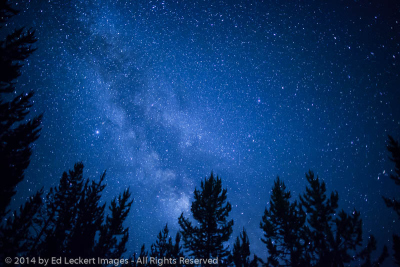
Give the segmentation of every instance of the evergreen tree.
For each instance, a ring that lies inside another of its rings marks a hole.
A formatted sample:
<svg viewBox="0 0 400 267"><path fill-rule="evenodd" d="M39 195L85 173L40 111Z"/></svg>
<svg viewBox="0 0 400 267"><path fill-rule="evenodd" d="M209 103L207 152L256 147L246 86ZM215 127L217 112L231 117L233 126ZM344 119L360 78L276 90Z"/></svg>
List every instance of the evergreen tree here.
<svg viewBox="0 0 400 267"><path fill-rule="evenodd" d="M34 196L30 197L26 203L19 208L19 213L15 211L12 216L7 220L6 224L1 226L0 237L1 240L0 245L0 258L3 259L6 257L12 257L23 255L27 253L32 245L34 241L34 236L31 230L33 224L38 212L42 205L42 196L43 190L37 192Z"/></svg>
<svg viewBox="0 0 400 267"><path fill-rule="evenodd" d="M227 190L222 188L221 179L216 177L211 173L210 177L201 182L201 190L194 189L194 200L192 203L191 210L193 217L198 223L195 227L190 220L184 217L183 212L179 218L179 223L184 244L184 248L194 257L200 259L218 258L219 264L226 264L229 253L228 248L224 247L224 243L228 241L232 232L233 220L227 221L227 218L231 209L231 205L228 201L225 205Z"/></svg>
<svg viewBox="0 0 400 267"><path fill-rule="evenodd" d="M252 261L250 261L250 242L246 232L244 228L241 234L237 238L234 245L232 255L232 260L235 266L238 267L256 267L258 264L258 259L256 255L254 255L254 257Z"/></svg>
<svg viewBox="0 0 400 267"><path fill-rule="evenodd" d="M73 232L79 210L78 209L81 198L83 194L84 183L83 176L83 163L78 163L74 165L74 170L70 170L69 173L64 172L60 180L60 184L53 190L51 190L47 198L50 202L47 205L47 213L44 221L43 222L43 227L47 227L40 232L44 235L44 239L39 248L40 255L51 257L66 256L69 250L68 245Z"/></svg>
<svg viewBox="0 0 400 267"><path fill-rule="evenodd" d="M93 249L95 242L96 234L99 229L101 229L104 218L104 210L106 204L100 205L101 194L105 187L102 183L105 177L105 172L101 175L99 183L92 181L89 187L89 180L86 181L79 201L77 204L77 215L74 222L74 226L70 236L67 254L73 257L79 256L88 258L89 256L93 255Z"/></svg>
<svg viewBox="0 0 400 267"><path fill-rule="evenodd" d="M234 244L232 255L232 260L236 267L248 267L249 265L250 247L250 243L246 232L244 228L242 232L240 235L240 237L238 236L235 243Z"/></svg>
<svg viewBox="0 0 400 267"><path fill-rule="evenodd" d="M149 266L148 261L148 253L145 248L145 245L143 244L140 251L139 255L135 252L131 258L129 260L129 266L136 267L147 267Z"/></svg>
<svg viewBox="0 0 400 267"><path fill-rule="evenodd" d="M167 224L162 231L160 231L157 237L156 243L151 245L151 249L150 256L154 258L161 259L167 259L167 263L162 266L174 266L179 265L179 257L183 257L183 254L181 250L180 242L181 236L179 232L176 234L175 243L174 245L172 239L169 235L169 230ZM170 261L175 259L177 264L174 264ZM154 265L155 266L158 264Z"/></svg>
<svg viewBox="0 0 400 267"><path fill-rule="evenodd" d="M124 228L123 223L126 219L129 213L133 200L129 201L131 194L128 188L121 194L116 198L112 200L109 209L112 215L107 215L106 222L101 226L100 231L100 235L99 240L95 247L95 251L97 256L112 259L121 257L126 251L125 247L129 237L129 228Z"/></svg>
<svg viewBox="0 0 400 267"><path fill-rule="evenodd" d="M400 147L397 141L395 141L393 137L389 135L388 138L389 144L387 147L388 151L392 154L390 159L395 165L395 173L390 175L390 179L394 181L396 185L400 185ZM393 245L394 257L396 265L400 266L400 238L397 234L393 234ZM400 219L400 201L394 198L383 197L386 206L394 210L397 214Z"/></svg>
<svg viewBox="0 0 400 267"><path fill-rule="evenodd" d="M338 193L333 191L328 199L326 195L326 187L324 182L320 182L318 177L314 179L314 174L310 171L306 174L306 178L310 186L311 187L306 187L306 192L300 197L300 201L308 215L307 221L312 231L308 231L308 235L312 244L310 250L309 249L311 262L314 264L318 263L317 266L323 266L330 263L330 259L333 255L330 246L335 244L333 233L334 218L338 204ZM345 216L344 212L341 216ZM360 234L357 238L361 238ZM355 215L359 213L354 213Z"/></svg>
<svg viewBox="0 0 400 267"><path fill-rule="evenodd" d="M131 195L128 189L112 201L109 208L111 213L104 218L105 204L101 205L100 202L101 194L106 186L103 183L105 176L105 172L101 176L99 182L91 181L83 179L83 163L77 163L71 171L63 173L60 183L57 188L51 188L45 199L45 204L41 212L42 216L35 221L35 227L37 234L32 242L28 255L39 255L47 257L56 257L60 256L71 257L98 257L112 259L120 258L125 251L126 244L128 240L128 228L123 228L123 223L127 217L133 201L129 201Z"/></svg>
<svg viewBox="0 0 400 267"><path fill-rule="evenodd" d="M270 208L265 210L261 223L264 234L262 241L266 244L269 254L265 266L333 266L331 267L350 265L356 261L361 266L380 266L388 255L386 246L377 261L371 261L371 254L376 248L376 239L371 235L367 245L362 251L356 252L362 245L362 222L359 211L354 210L350 215L343 211L337 212L338 204L338 193L334 192L327 196L325 183L315 176L310 170L306 175L309 186L306 187L306 192L300 196L300 203L290 201L291 196L285 185L278 177L274 183L270 203Z"/></svg>
<svg viewBox="0 0 400 267"><path fill-rule="evenodd" d="M376 250L377 246L376 247L377 242L374 236L370 235L367 246L357 255L357 258L365 262L361 264L361 267L377 267L382 265L385 259L389 256L387 247L385 246L384 245L383 251L379 258L375 261L372 261L371 256L372 253Z"/></svg>
<svg viewBox="0 0 400 267"><path fill-rule="evenodd" d="M32 100L33 92L16 94L15 80L20 77L22 64L35 50L32 46L36 41L33 30L15 29L11 34L2 33L5 39L0 40L0 174L0 220L6 222L0 225L0 258L7 256L21 255L27 252L33 240L31 229L33 223L42 204L41 196L43 192L39 191L20 207L19 212L15 212L5 221L4 218L8 212L7 208L16 192L16 187L24 178L24 173L29 164L32 151L31 145L39 136L42 115L31 119L26 119L33 104ZM13 9L6 0L0 0L0 28L3 32L3 26L9 19L18 14L17 10Z"/></svg>
<svg viewBox="0 0 400 267"><path fill-rule="evenodd" d="M355 210L349 215L344 211L337 212L338 204L338 192L332 192L329 198L327 196L325 183L314 176L314 172L310 171L306 174L306 178L309 184L306 188L306 192L300 197L300 201L307 214L308 227L304 229L307 237L305 244L308 244L306 259L309 258L312 266L343 266L356 260L363 266L372 266L379 265L388 256L386 246L379 258L376 262L371 262L371 254L376 248L376 241L372 235L367 247L359 253L356 252L362 245L362 221L360 217L360 213ZM365 259L365 262L360 262Z"/></svg>
<svg viewBox="0 0 400 267"><path fill-rule="evenodd" d="M27 168L30 162L30 157L32 153L32 145L39 137L42 115L26 121L28 115L33 104L32 100L33 92L17 94L14 98L11 93L16 94L15 81L21 74L20 70L22 66L22 62L28 58L35 50L32 46L36 41L33 31L20 28L7 35L5 39L0 41L0 174L0 182L2 186L0 188L0 221L7 213L7 207L15 193L17 184L24 179L24 172ZM19 12L12 8L6 0L0 0L0 28L12 17Z"/></svg>
<svg viewBox="0 0 400 267"><path fill-rule="evenodd" d="M266 244L269 255L267 261L266 266L277 266L284 264L287 266L306 266L306 260L304 257L304 240L301 233L305 224L306 216L301 207L297 202L290 203L291 196L290 191L287 191L284 182L278 177L274 182L270 202L270 207L265 209L260 226L264 233L264 238L261 240Z"/></svg>

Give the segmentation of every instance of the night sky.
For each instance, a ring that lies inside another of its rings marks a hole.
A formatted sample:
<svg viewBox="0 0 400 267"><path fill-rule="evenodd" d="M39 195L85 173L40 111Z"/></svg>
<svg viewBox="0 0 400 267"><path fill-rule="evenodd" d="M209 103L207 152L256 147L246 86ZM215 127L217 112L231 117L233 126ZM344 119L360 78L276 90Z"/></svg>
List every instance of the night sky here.
<svg viewBox="0 0 400 267"><path fill-rule="evenodd" d="M274 179L279 175L295 197L304 192L306 184L305 174L310 168L326 182L328 191L338 190L341 207L349 213L355 208L363 214L365 238L371 233L377 236L379 248L386 244L391 248L391 236L398 223L397 215L386 208L381 196L394 196L397 189L387 176L394 170L385 146L388 133L400 140L400 6L383 1L243 1L51 1L44 1L14 1L14 7L22 11L5 28L8 32L19 26L36 29L37 50L26 62L17 84L18 92L35 90L33 115L44 112L41 136L35 143L30 165L15 197L15 207L40 188L56 186L63 171L73 168L75 162L84 161L86 178L98 179L103 171L107 169L106 188L102 199L107 202L128 187L133 191L134 202L126 225L130 227L129 252L137 251L144 242L147 249L167 222L173 236L179 228L177 219L182 212L188 217L195 187L212 171L220 177L233 207L230 216L235 222L231 245L241 229L246 228L250 238L251 251L266 260L266 247L260 240L262 233L259 224L269 198Z"/></svg>

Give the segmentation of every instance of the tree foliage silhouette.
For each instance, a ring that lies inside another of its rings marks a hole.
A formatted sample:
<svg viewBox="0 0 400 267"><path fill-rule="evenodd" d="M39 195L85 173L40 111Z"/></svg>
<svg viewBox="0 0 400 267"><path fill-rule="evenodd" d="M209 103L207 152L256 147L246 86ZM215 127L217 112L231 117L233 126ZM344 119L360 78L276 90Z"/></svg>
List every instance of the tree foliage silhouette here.
<svg viewBox="0 0 400 267"><path fill-rule="evenodd" d="M175 241L175 245L173 242L171 237L169 237L169 230L167 224L163 229L157 236L157 239L155 243L151 245L151 249L150 256L151 257L159 259L167 259L167 263L162 266L174 266L179 265L179 257L183 257L182 247L180 246L181 235L179 232L176 234ZM170 262L169 259L175 259L176 263ZM156 266L156 264L152 266Z"/></svg>
<svg viewBox="0 0 400 267"><path fill-rule="evenodd" d="M254 257L252 261L250 261L250 242L246 231L243 227L243 230L240 235L241 236L238 236L234 244L233 250L232 253L232 260L235 266L238 267L256 267L258 262L258 258L255 254Z"/></svg>
<svg viewBox="0 0 400 267"><path fill-rule="evenodd" d="M195 227L190 220L184 217L183 212L179 218L179 223L184 244L184 248L195 258L202 259L214 258L218 257L219 263L226 262L227 258L230 253L228 248L224 247L224 243L228 241L232 232L233 220L227 221L227 218L231 209L231 205L228 201L225 205L227 197L227 190L222 188L221 178L215 177L212 172L210 177L201 182L201 190L194 189L194 201L192 202L191 211L194 219L199 223Z"/></svg>
<svg viewBox="0 0 400 267"><path fill-rule="evenodd" d="M0 40L0 174L0 182L2 186L0 188L0 221L7 213L7 207L10 203L11 199L16 193L15 186L24 179L24 172L29 165L32 152L31 144L39 138L42 115L27 120L27 117L33 104L32 98L33 92L25 93L21 93L14 97L10 93L16 93L15 81L21 74L22 62L28 58L35 50L32 46L36 41L34 31L21 28L7 35L4 40ZM8 1L0 0L0 27L19 12L9 6Z"/></svg>
<svg viewBox="0 0 400 267"><path fill-rule="evenodd" d="M388 140L389 143L387 147L388 150L391 154L390 160L395 164L394 174L390 174L390 179L394 181L396 185L400 185L400 147L397 141L393 137L389 135ZM396 265L400 266L400 238L397 234L393 234L393 245L394 257ZM384 201L386 206L394 210L397 214L400 219L400 201L394 198L390 198L383 196Z"/></svg>
<svg viewBox="0 0 400 267"><path fill-rule="evenodd" d="M367 245L361 252L357 254L357 258L361 260L361 261L365 261L359 266L366 267L377 267L382 266L383 263L389 255L388 251L387 246L384 246L382 253L376 261L373 261L371 256L373 252L377 249L377 242L374 236L372 235L371 235L368 240L368 244Z"/></svg>
<svg viewBox="0 0 400 267"><path fill-rule="evenodd" d="M84 211L78 210L81 198L84 194L83 166L82 162L74 165L74 170L70 170L68 174L64 172L57 187L50 191L47 200L50 201L46 203L47 213L43 221L43 225L47 227L40 233L44 233L44 239L39 248L39 255L54 257L73 254L69 245L75 230L76 220L78 220L78 215Z"/></svg>
<svg viewBox="0 0 400 267"><path fill-rule="evenodd" d="M83 179L83 163L77 163L69 173L64 172L61 179L58 187L51 189L46 198L43 217L38 223L40 230L35 243L31 250L36 254L51 257L62 256L77 257L75 256L88 257L96 256L108 258L118 258L125 252L125 248L128 238L128 228L123 228L123 223L127 217L132 203L129 199L131 195L128 189L117 198L111 201L110 208L110 213L104 220L104 214L105 204L101 205L100 202L101 194L105 187L103 183L105 176L105 172L101 176L99 182L91 181Z"/></svg>
<svg viewBox="0 0 400 267"><path fill-rule="evenodd" d="M376 248L376 241L374 237L370 236L367 247L358 252L362 245L362 221L360 217L360 213L355 210L349 214L342 210L338 213L338 192L332 192L329 198L326 193L326 184L315 177L313 172L309 171L306 176L309 186L306 187L306 192L300 196L300 202L290 202L291 196L285 185L278 177L274 183L270 203L270 208L265 210L261 223L261 227L264 232L264 238L269 254L266 266L344 266L356 261L362 266L378 266L388 257L386 246L379 258L375 261L371 260L371 254Z"/></svg>
<svg viewBox="0 0 400 267"><path fill-rule="evenodd" d="M139 254L135 252L129 261L129 266L136 267L147 267L149 266L148 261L148 251L147 253L144 243L141 247L140 253Z"/></svg>
<svg viewBox="0 0 400 267"><path fill-rule="evenodd" d="M274 182L270 202L270 207L265 209L260 226L264 233L264 238L261 240L266 244L269 254L267 261L266 266L279 266L282 262L289 266L304 266L305 260L303 257L304 244L303 246L300 233L306 219L306 216L300 205L296 202L290 203L291 196L290 191L287 191L284 182L278 177Z"/></svg>
<svg viewBox="0 0 400 267"><path fill-rule="evenodd" d="M115 258L119 258L122 254L126 252L125 248L129 237L129 228L124 228L123 223L126 219L129 213L133 201L129 201L131 194L128 189L123 192L123 194L112 200L109 208L112 215L107 215L105 224L101 226L100 231L100 235L99 242L96 244L95 251L100 258L102 255L110 259Z"/></svg>
<svg viewBox="0 0 400 267"><path fill-rule="evenodd" d="M12 217L8 219L5 226L1 226L1 236L2 236L0 244L0 258L4 259L5 256L10 257L14 257L23 254L27 254L34 242L35 238L31 230L35 219L42 204L42 198L43 190L37 192L34 196L30 197L26 203L20 207L19 212L14 212Z"/></svg>
<svg viewBox="0 0 400 267"><path fill-rule="evenodd" d="M105 176L105 171L98 182L83 178L83 163L76 163L73 170L63 173L58 186L50 189L43 202L42 200L43 190L39 192L28 200L25 205L21 206L19 213L15 212L14 217L8 220L6 225L2 227L3 242L1 246L0 255L5 256L17 255L21 256L66 257L74 258L79 257L89 258L98 257L110 259L119 259L125 252L128 239L128 229L123 226L132 205L131 194L128 189L111 201L109 208L109 214L105 216L105 204L100 204L101 195L105 187L103 183Z"/></svg>
<svg viewBox="0 0 400 267"><path fill-rule="evenodd" d="M18 14L17 10L13 9L7 1L0 0L0 28L5 39L0 40L0 175L0 221L5 222L0 225L0 258L6 255L10 257L27 252L33 240L33 235L30 230L42 202L41 196L43 191L38 192L16 211L5 220L5 216L9 213L8 207L12 198L16 193L16 187L24 178L24 173L29 165L33 142L39 137L42 114L32 119L27 118L33 105L33 92L17 94L15 79L20 78L22 64L35 50L32 46L36 41L33 30L26 31L22 28L14 30L10 35L4 32L3 26L9 19Z"/></svg>
<svg viewBox="0 0 400 267"><path fill-rule="evenodd" d="M311 263L317 266L339 266L352 261L352 257L357 247L362 245L362 222L360 218L360 213L355 210L349 215L342 210L336 216L339 198L337 192L332 192L329 199L326 194L326 186L324 182L315 177L313 172L309 171L305 176L309 184L306 188L306 192L300 197L300 201L308 215L307 221L309 225L308 233L310 248L309 247Z"/></svg>

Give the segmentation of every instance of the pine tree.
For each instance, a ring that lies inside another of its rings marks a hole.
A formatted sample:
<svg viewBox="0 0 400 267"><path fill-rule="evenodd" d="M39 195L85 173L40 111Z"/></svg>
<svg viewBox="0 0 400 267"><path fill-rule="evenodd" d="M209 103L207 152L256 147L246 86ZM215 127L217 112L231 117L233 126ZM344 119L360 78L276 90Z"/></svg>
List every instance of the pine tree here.
<svg viewBox="0 0 400 267"><path fill-rule="evenodd" d="M227 190L222 188L221 178L215 177L212 172L210 177L201 182L201 190L194 189L194 200L192 203L191 210L193 217L198 223L195 227L190 220L184 217L183 212L179 218L179 223L184 244L184 248L194 257L200 259L218 258L220 264L225 264L230 253L228 248L224 247L224 243L228 241L232 232L233 220L227 221L227 218L231 209L231 205L228 201L225 205L227 197Z"/></svg>
<svg viewBox="0 0 400 267"><path fill-rule="evenodd" d="M248 267L249 265L250 247L250 243L246 232L244 228L241 234L240 233L240 237L238 236L235 243L234 244L232 255L232 260L236 267Z"/></svg>
<svg viewBox="0 0 400 267"><path fill-rule="evenodd" d="M50 194L47 199L51 202L47 204L47 215L43 223L43 227L47 227L40 232L44 234L44 239L39 250L41 255L48 257L66 256L68 252L68 244L72 235L78 213L78 205L81 199L83 192L84 185L83 172L83 163L78 163L74 165L74 170L70 170L69 173L64 172L60 180L59 186L50 191Z"/></svg>
<svg viewBox="0 0 400 267"><path fill-rule="evenodd" d="M163 265L167 267L170 266L174 266L179 265L179 257L183 256L181 249L180 242L181 236L179 232L176 234L175 241L174 245L172 239L169 235L169 230L167 224L162 231L160 231L157 237L156 243L152 244L151 247L150 257L166 260ZM176 260L175 264L172 260ZM156 264L152 266L158 266Z"/></svg>
<svg viewBox="0 0 400 267"><path fill-rule="evenodd" d="M244 228L241 234L237 238L234 244L232 255L232 260L235 266L238 267L256 267L258 264L258 259L256 255L254 255L254 257L252 261L250 261L250 242L246 232Z"/></svg>
<svg viewBox="0 0 400 267"><path fill-rule="evenodd" d="M100 205L101 194L105 187L103 183L106 173L104 172L101 176L99 182L92 181L89 187L89 180L87 180L82 191L79 203L77 203L77 215L74 222L74 226L70 236L67 254L73 257L89 257L93 255L93 248L95 244L96 233L102 226L104 218L104 210L106 204Z"/></svg>
<svg viewBox="0 0 400 267"><path fill-rule="evenodd" d="M368 240L368 244L367 245L357 256L357 258L365 262L361 264L361 267L375 267L382 266L382 265L385 260L389 255L388 250L386 246L384 246L383 250L380 256L376 261L372 261L371 256L373 252L377 249L377 242L374 236L372 235L371 235Z"/></svg>
<svg viewBox="0 0 400 267"><path fill-rule="evenodd" d="M397 141L395 141L393 137L389 135L388 138L389 144L387 147L388 151L392 154L390 159L395 165L395 173L390 175L390 179L394 181L396 185L400 185L400 147ZM400 238L397 234L393 234L393 247L395 263L400 267ZM400 219L400 201L394 198L388 198L383 196L384 201L387 207L392 208L396 213Z"/></svg>
<svg viewBox="0 0 400 267"><path fill-rule="evenodd" d="M131 258L129 260L129 266L136 267L147 267L149 266L148 261L148 253L145 248L145 247L144 243L141 248L141 250L139 254L138 254L135 252Z"/></svg>
<svg viewBox="0 0 400 267"><path fill-rule="evenodd" d="M300 201L308 215L307 222L312 230L308 232L312 245L310 249L310 255L311 263L315 264L318 263L317 266L324 266L324 264L329 264L332 256L331 254L330 245L334 245L333 227L334 221L333 221L336 210L338 207L338 193L333 191L328 199L326 195L326 187L324 182L320 182L318 177L314 179L314 173L310 171L306 174L306 178L310 186L311 187L306 187L306 192L300 197Z"/></svg>
<svg viewBox="0 0 400 267"><path fill-rule="evenodd" d="M133 200L129 201L131 194L128 188L121 194L116 198L112 200L109 209L112 215L107 215L105 222L100 229L100 233L99 240L95 247L95 252L97 256L111 259L115 259L121 257L126 251L126 244L128 240L129 236L129 228L124 228L123 224L127 217L129 213Z"/></svg>
<svg viewBox="0 0 400 267"><path fill-rule="evenodd" d="M291 195L279 177L275 180L271 196L270 207L266 209L260 225L265 234L262 240L266 245L269 255L264 266L344 266L355 262L364 267L381 265L388 255L386 246L377 261L372 261L371 254L376 248L376 239L371 235L367 247L358 252L362 245L362 222L359 211L354 210L350 215L343 211L337 212L338 204L338 192L333 192L328 199L326 192L326 187L324 182L315 177L313 172L309 171L306 175L309 186L306 187L306 192L300 196L300 202L290 202Z"/></svg>
<svg viewBox="0 0 400 267"><path fill-rule="evenodd" d="M25 31L24 28L21 28L6 36L5 40L0 40L0 174L0 182L2 186L0 188L0 221L7 213L7 207L16 192L15 188L24 178L24 172L29 165L32 152L31 144L39 138L42 115L26 120L27 117L33 104L32 98L33 92L25 93L21 93L14 97L9 94L11 93L16 94L15 81L21 74L22 62L28 58L35 50L32 46L36 41L35 34L32 30ZM0 27L19 12L10 6L7 0L0 0Z"/></svg>
<svg viewBox="0 0 400 267"><path fill-rule="evenodd" d="M277 266L284 264L287 266L306 266L306 260L303 252L305 243L301 233L305 224L306 216L301 207L296 201L290 204L291 192L287 191L284 182L278 177L274 182L270 202L270 207L265 209L260 226L264 233L264 238L261 239L266 245L268 250L269 256L268 255L266 266Z"/></svg>
<svg viewBox="0 0 400 267"><path fill-rule="evenodd" d="M20 207L19 212L14 212L12 217L8 219L5 225L1 225L0 238L3 242L0 242L0 258L3 259L6 257L11 257L20 256L25 254L29 251L31 246L34 241L34 236L31 230L39 210L42 205L42 198L43 190L37 192L34 196L30 197L27 202Z"/></svg>
<svg viewBox="0 0 400 267"><path fill-rule="evenodd" d="M100 204L101 195L105 187L103 183L105 176L105 171L101 176L99 182L91 181L83 179L83 163L76 163L73 170L68 172L64 172L57 187L51 188L45 199L45 204L41 212L41 217L35 220L35 224L33 227L37 233L32 242L28 255L40 255L46 257L56 257L60 256L69 257L84 257L88 258L95 257L114 259L120 258L125 251L126 244L128 240L128 228L124 228L123 224L128 215L132 202L129 200L131 195L128 189L123 192L124 193L110 202L110 215L104 216L105 204Z"/></svg>
<svg viewBox="0 0 400 267"><path fill-rule="evenodd" d="M359 253L356 252L362 245L362 221L360 217L360 213L355 210L349 215L344 211L337 212L339 196L337 192L332 192L328 199L326 192L326 186L324 182L315 177L313 172L309 171L305 176L309 184L306 188L306 192L300 197L300 201L306 212L308 225L305 232L307 237L305 244L309 244L306 251L307 253L306 258L309 258L312 266L343 266L356 260L360 262L366 260L360 265L365 266L373 266L378 265L384 261L387 256L387 248L385 247L379 259L375 262L371 262L371 254L376 248L376 241L372 235L367 247Z"/></svg>

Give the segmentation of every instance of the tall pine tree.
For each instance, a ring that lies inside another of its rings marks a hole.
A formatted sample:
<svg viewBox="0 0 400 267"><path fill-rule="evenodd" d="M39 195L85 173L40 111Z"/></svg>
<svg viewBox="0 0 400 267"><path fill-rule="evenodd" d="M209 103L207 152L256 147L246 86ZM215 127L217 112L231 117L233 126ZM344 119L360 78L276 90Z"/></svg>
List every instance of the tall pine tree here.
<svg viewBox="0 0 400 267"><path fill-rule="evenodd" d="M111 214L107 216L104 224L100 228L99 236L100 235L98 243L95 246L95 254L99 257L103 257L111 259L120 258L122 254L126 252L126 245L128 241L129 235L129 228L124 228L123 223L126 219L129 213L133 201L134 200L130 201L131 194L128 188L122 194L112 200L109 209Z"/></svg>
<svg viewBox="0 0 400 267"><path fill-rule="evenodd" d="M232 253L232 260L235 266L236 267L256 267L258 264L258 259L256 255L254 255L254 257L252 261L250 261L250 242L246 231L243 227L243 230L241 234L237 238L234 244L233 250Z"/></svg>
<svg viewBox="0 0 400 267"><path fill-rule="evenodd" d="M262 241L266 244L269 255L265 266L329 266L336 267L350 265L355 263L361 266L379 266L388 257L386 246L377 260L373 261L371 255L376 248L376 241L374 237L370 236L367 246L360 251L362 244L362 222L359 211L354 210L350 215L343 211L338 212L338 192L331 193L330 197L327 196L325 183L315 176L310 170L306 175L309 186L306 187L306 192L300 196L300 202L290 202L291 196L285 185L278 177L274 183L270 203L270 208L265 210L261 223L264 234Z"/></svg>
<svg viewBox="0 0 400 267"><path fill-rule="evenodd" d="M194 189L194 201L192 202L191 211L194 219L197 221L198 225L193 225L191 221L183 216L183 212L179 218L179 223L184 244L184 248L194 257L200 259L218 258L220 264L226 263L230 253L228 248L223 245L228 241L232 232L233 220L227 220L231 207L230 203L226 202L227 196L227 190L222 188L221 180L218 176L215 178L212 172L210 177L201 182L201 190Z"/></svg>
<svg viewBox="0 0 400 267"><path fill-rule="evenodd" d="M332 192L329 198L327 198L326 191L326 187L324 182L320 181L318 177L315 178L313 172L310 171L305 175L310 187L306 186L306 192L300 197L300 201L308 215L307 221L309 225L308 232L310 249L308 250L312 265L323 266L329 264L334 256L335 245L334 228L336 210L338 207L338 192ZM361 241L361 226L358 222L354 230L357 235L356 242L358 245ZM353 214L356 221L358 220L358 213L354 212ZM347 255L344 262L348 262L350 255ZM343 211L342 216L343 218L347 216ZM343 252L347 252L346 248Z"/></svg>
<svg viewBox="0 0 400 267"><path fill-rule="evenodd" d="M33 92L17 94L15 81L21 74L22 63L36 50L32 46L36 41L33 30L26 31L22 28L18 29L7 35L4 31L3 26L9 19L18 14L17 10L13 9L8 1L0 0L0 29L5 39L0 40L0 175L0 221L5 222L4 217L10 212L7 208L16 192L16 187L24 178L24 173L29 164L32 151L31 145L39 136L41 119L41 115L32 119L27 119L32 105ZM31 227L42 204L41 196L43 192L39 191L16 211L8 217L6 223L0 225L0 258L6 255L10 257L26 253L30 246L33 238Z"/></svg>
<svg viewBox="0 0 400 267"><path fill-rule="evenodd" d="M163 262L163 266L167 267L180 265L179 262L179 258L184 256L181 250L180 242L181 236L179 232L176 234L175 241L175 245L172 240L173 239L169 235L169 230L167 224L162 231L160 231L157 237L156 243L152 244L151 247L150 257L164 260L165 258L167 262ZM174 263L170 260L175 260L176 262ZM152 266L158 266L156 264Z"/></svg>
<svg viewBox="0 0 400 267"><path fill-rule="evenodd" d="M64 172L60 180L59 186L50 191L48 198L49 202L47 204L47 213L42 224L46 228L39 232L44 234L43 241L40 245L39 255L51 257L65 256L69 254L69 244L75 229L75 223L78 218L78 214L81 213L79 209L79 204L84 193L83 164L81 163L75 164L74 169L68 172Z"/></svg>
<svg viewBox="0 0 400 267"><path fill-rule="evenodd" d="M23 61L27 59L35 50L32 46L36 41L33 31L20 28L6 36L4 40L0 40L0 174L0 220L8 213L7 207L16 192L15 188L24 178L24 173L29 165L32 152L31 144L39 138L42 115L36 117L31 119L26 119L33 104L32 98L34 92L16 94L15 81L21 74L21 69ZM0 0L0 28L3 30L2 26L12 17L18 13L6 0Z"/></svg>
<svg viewBox="0 0 400 267"><path fill-rule="evenodd" d="M11 217L7 219L7 221L5 225L0 226L1 231L0 254L0 259L4 259L6 257L12 257L24 255L27 255L35 241L34 231L32 231L34 223L37 218L38 213L42 206L42 198L43 190L37 192L34 196L30 197L27 202L20 207L19 212L15 211Z"/></svg>
<svg viewBox="0 0 400 267"><path fill-rule="evenodd" d="M130 199L131 195L128 189L123 192L119 197L112 200L109 207L110 213L105 217L105 204L100 204L101 195L105 187L103 183L105 176L105 172L101 176L99 182L91 181L83 178L83 163L76 163L73 170L68 172L64 172L57 187L51 188L45 199L45 203L42 209L41 216L35 220L34 228L37 234L32 241L28 256L40 255L46 257L56 257L60 256L69 257L84 257L88 258L95 257L114 259L120 258L126 250L126 244L128 240L128 228L122 226L129 213L132 202Z"/></svg>
<svg viewBox="0 0 400 267"><path fill-rule="evenodd" d="M373 266L384 260L387 255L386 246L377 262L371 262L371 254L376 248L376 241L372 235L367 247L359 253L356 252L362 245L362 221L360 217L360 213L355 210L349 214L342 210L338 212L338 193L333 191L328 199L326 192L326 184L313 174L310 170L305 176L309 184L306 188L306 193L300 196L300 200L307 213L307 221L309 225L308 231L309 243L309 255L313 266L342 266L350 263L354 261L362 262L364 260L363 266Z"/></svg>
<svg viewBox="0 0 400 267"><path fill-rule="evenodd" d="M149 266L148 261L148 251L147 253L144 243L141 247L140 253L133 253L132 257L129 258L129 265L127 266L138 267L147 267Z"/></svg>
<svg viewBox="0 0 400 267"><path fill-rule="evenodd" d="M270 207L265 209L260 226L264 233L264 238L261 240L266 244L269 255L265 266L279 266L284 263L287 266L306 266L306 260L304 257L304 241L301 234L306 220L306 216L301 207L297 202L290 203L291 193L287 191L284 182L278 177L274 182L270 202L269 201Z"/></svg>
<svg viewBox="0 0 400 267"><path fill-rule="evenodd" d="M400 185L400 149L399 142L395 141L393 137L389 135L388 140L389 143L387 147L388 151L392 154L390 159L395 165L394 174L390 174L390 179L394 181L396 185ZM393 234L393 245L394 257L396 265L400 266L400 238L397 234ZM383 197L386 206L394 210L397 214L400 219L400 200L393 198Z"/></svg>

